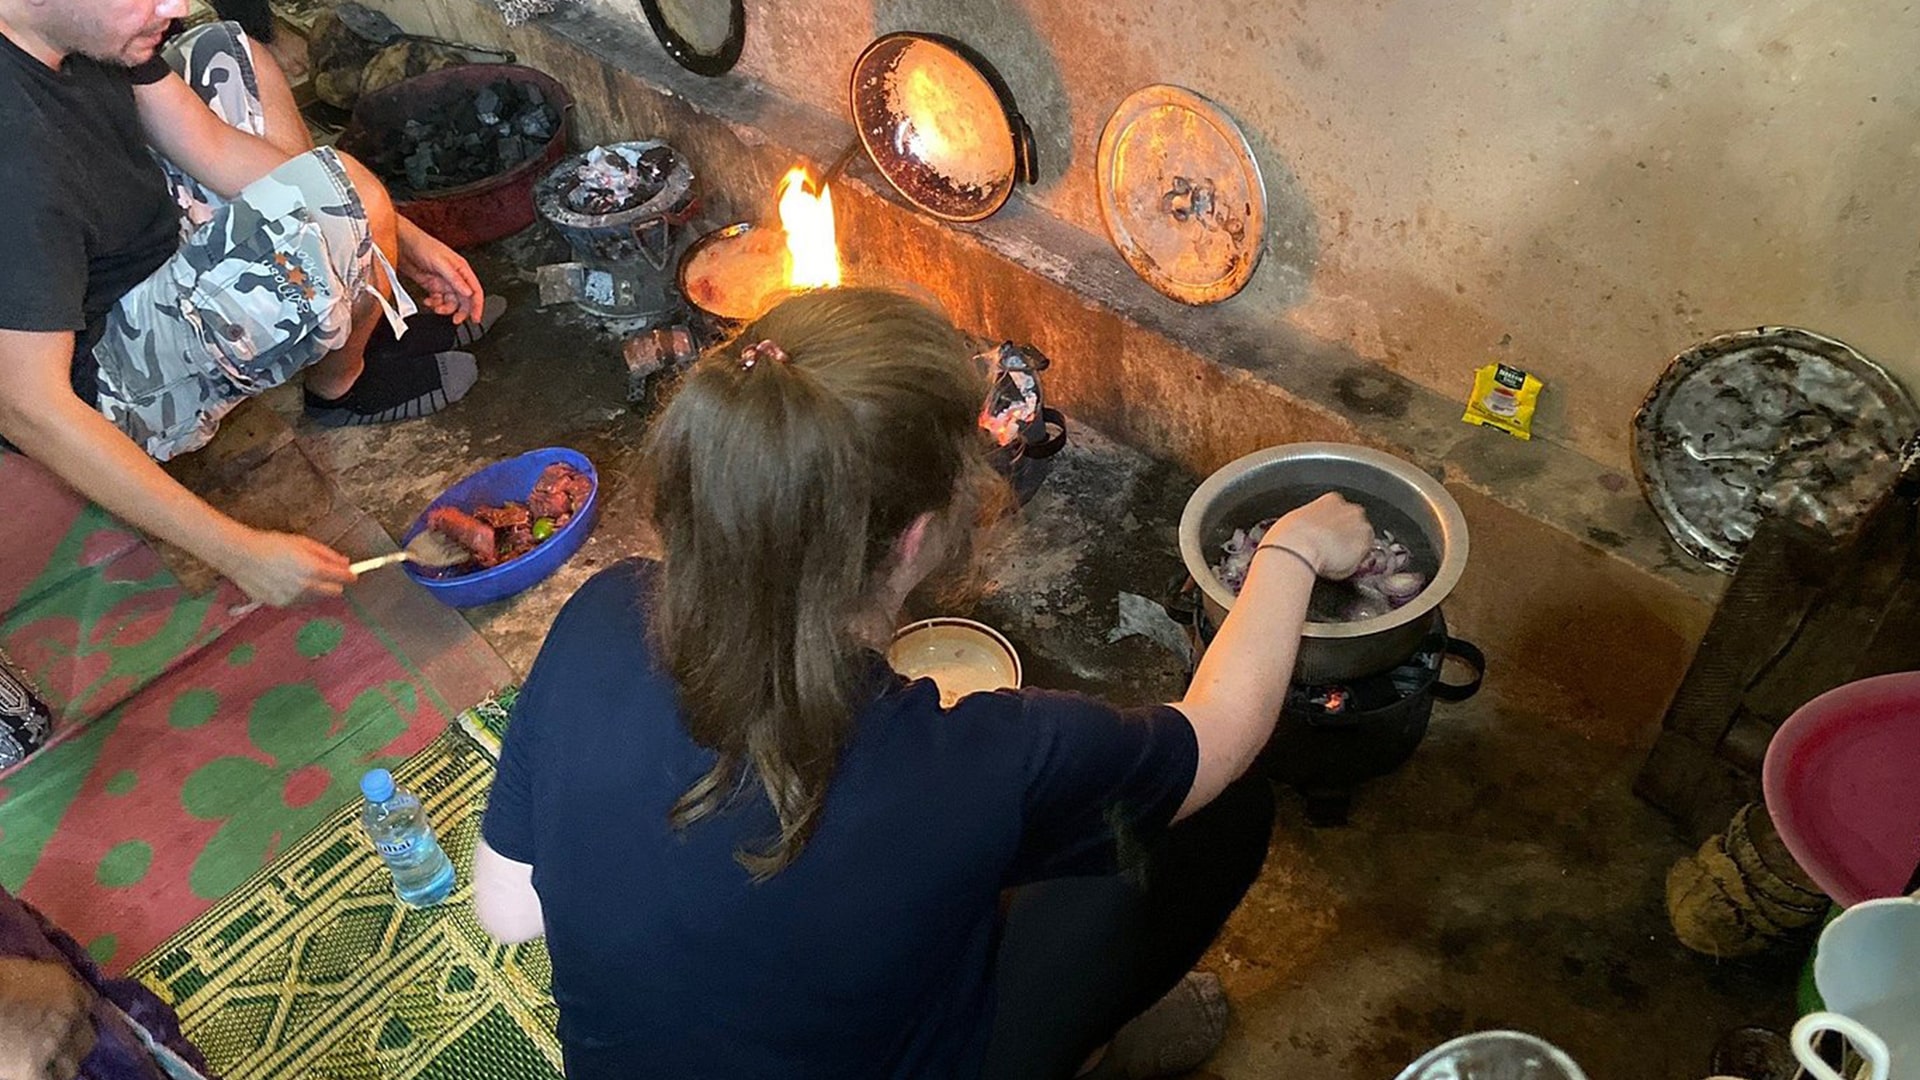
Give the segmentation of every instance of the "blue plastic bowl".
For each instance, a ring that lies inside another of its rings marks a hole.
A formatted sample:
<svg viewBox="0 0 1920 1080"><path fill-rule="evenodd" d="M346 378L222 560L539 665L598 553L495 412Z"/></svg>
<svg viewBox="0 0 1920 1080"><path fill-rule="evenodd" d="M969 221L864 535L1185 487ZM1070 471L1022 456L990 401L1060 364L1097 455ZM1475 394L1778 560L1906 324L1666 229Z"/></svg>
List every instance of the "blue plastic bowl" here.
<svg viewBox="0 0 1920 1080"><path fill-rule="evenodd" d="M493 567L440 578L409 563L403 564L407 574L445 604L456 608L473 607L498 601L521 592L548 577L583 545L596 523L598 506L598 481L596 469L584 455L566 448L543 448L495 463L460 481L432 501L404 534L402 546L424 530L428 513L444 505L471 512L476 507L525 501L541 473L551 464L566 463L586 475L591 483L585 506L550 537L523 555Z"/></svg>

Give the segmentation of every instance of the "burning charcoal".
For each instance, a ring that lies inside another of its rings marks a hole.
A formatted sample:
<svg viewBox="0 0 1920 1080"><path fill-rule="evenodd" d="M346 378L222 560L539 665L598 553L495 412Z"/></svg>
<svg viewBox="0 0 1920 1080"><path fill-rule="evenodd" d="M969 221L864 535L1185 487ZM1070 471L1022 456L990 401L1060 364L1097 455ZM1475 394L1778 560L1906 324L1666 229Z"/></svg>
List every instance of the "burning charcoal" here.
<svg viewBox="0 0 1920 1080"><path fill-rule="evenodd" d="M640 206L658 195L664 184L666 174L660 167L661 158L629 158L625 152L596 146L576 170L574 187L565 194L568 205L577 212L604 215ZM662 149L667 170L671 168L672 154Z"/></svg>
<svg viewBox="0 0 1920 1080"><path fill-rule="evenodd" d="M1029 444L1046 438L1041 387L1036 373L1047 369L1051 360L1032 346L1020 347L1009 341L975 357L990 370L990 390L978 423L1001 446L1008 446L1018 439Z"/></svg>
<svg viewBox="0 0 1920 1080"><path fill-rule="evenodd" d="M573 210L584 213L603 214L618 208L631 186L632 176L623 157L609 153L605 147L595 147L576 170L576 184L566 197Z"/></svg>

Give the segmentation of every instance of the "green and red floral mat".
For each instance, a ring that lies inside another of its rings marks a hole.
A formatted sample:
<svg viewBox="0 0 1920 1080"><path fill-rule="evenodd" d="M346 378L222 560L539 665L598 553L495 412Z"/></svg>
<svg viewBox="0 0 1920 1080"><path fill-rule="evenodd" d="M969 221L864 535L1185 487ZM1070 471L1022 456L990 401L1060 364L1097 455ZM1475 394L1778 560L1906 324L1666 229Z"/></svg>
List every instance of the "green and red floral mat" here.
<svg viewBox="0 0 1920 1080"><path fill-rule="evenodd" d="M507 666L464 621L398 573L368 575L341 599L294 609L246 611L230 583L204 595L187 592L143 539L18 455L0 454L0 501L12 524L0 547L0 649L50 704L57 720L53 744L0 778L0 884L41 908L113 970L121 970L206 910L354 798L364 769L395 764L435 742L455 715L512 678ZM393 548L390 539L366 516L342 510L309 531L355 554Z"/></svg>

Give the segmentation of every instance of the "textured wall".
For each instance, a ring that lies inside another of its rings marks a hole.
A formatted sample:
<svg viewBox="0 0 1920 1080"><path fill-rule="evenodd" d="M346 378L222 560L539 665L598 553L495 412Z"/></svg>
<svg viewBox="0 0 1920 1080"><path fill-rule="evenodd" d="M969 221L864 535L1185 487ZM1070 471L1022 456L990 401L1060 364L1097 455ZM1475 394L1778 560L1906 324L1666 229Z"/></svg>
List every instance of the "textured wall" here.
<svg viewBox="0 0 1920 1080"><path fill-rule="evenodd" d="M1129 90L1154 81L1180 83L1220 101L1246 126L1268 172L1273 244L1255 284L1232 304L1336 340L1454 397L1463 397L1471 368L1495 356L1538 370L1550 384L1540 423L1546 434L1613 465L1625 462L1625 429L1639 399L1673 353L1713 332L1767 322L1802 324L1849 341L1920 388L1920 102L1912 58L1920 52L1920 8L1899 0L1699 0L1683 4L1573 0L1188 0L749 0L749 42L740 70L811 104L841 112L849 64L872 35L898 29L936 29L967 40L999 64L1041 139L1043 177L1031 199L1083 229L1101 233L1091 163L1101 124ZM585 0L640 19L636 0Z"/></svg>

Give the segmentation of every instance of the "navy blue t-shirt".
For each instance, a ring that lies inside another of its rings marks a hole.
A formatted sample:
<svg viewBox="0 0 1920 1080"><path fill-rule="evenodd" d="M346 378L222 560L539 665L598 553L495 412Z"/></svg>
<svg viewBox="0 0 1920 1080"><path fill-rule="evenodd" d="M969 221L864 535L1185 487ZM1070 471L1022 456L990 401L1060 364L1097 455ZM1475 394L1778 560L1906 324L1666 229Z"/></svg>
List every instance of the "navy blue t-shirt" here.
<svg viewBox="0 0 1920 1080"><path fill-rule="evenodd" d="M971 1077L980 1070L992 1008L990 968L1002 888L1047 877L1116 871L1122 846L1149 841L1170 822L1196 775L1197 741L1185 717L1165 705L1121 711L1084 696L1038 691L979 693L943 710L931 681L906 682L877 664L882 692L860 715L829 792L817 832L795 863L756 885L733 856L776 835L776 819L756 783L727 812L680 831L669 826L669 808L713 763L715 755L692 742L678 718L675 689L649 655L645 610L655 563L633 560L596 574L561 611L518 700L483 825L484 838L501 856L530 865L543 910L569 1079L800 1077Z"/></svg>

